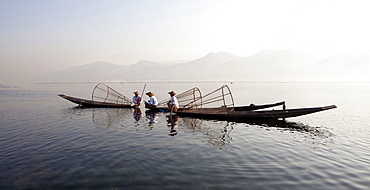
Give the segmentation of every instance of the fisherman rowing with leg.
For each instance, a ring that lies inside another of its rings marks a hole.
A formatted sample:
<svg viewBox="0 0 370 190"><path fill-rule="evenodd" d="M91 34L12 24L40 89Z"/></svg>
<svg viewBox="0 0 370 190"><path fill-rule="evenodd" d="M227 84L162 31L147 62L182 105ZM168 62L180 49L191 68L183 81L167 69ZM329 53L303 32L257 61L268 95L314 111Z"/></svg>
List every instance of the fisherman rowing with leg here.
<svg viewBox="0 0 370 190"><path fill-rule="evenodd" d="M177 98L175 97L176 93L174 91L170 91L168 94L171 96L170 101L167 103L168 107L171 111L172 112L170 113L175 112L178 110L179 106L179 104Z"/></svg>

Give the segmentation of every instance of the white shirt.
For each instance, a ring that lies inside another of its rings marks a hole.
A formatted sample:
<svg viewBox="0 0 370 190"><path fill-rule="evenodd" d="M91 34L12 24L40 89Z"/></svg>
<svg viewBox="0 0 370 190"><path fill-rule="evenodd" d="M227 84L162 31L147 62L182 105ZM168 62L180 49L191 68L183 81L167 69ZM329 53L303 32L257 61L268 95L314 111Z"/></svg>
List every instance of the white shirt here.
<svg viewBox="0 0 370 190"><path fill-rule="evenodd" d="M132 101L133 103L137 104L141 102L141 97L139 96L133 96Z"/></svg>
<svg viewBox="0 0 370 190"><path fill-rule="evenodd" d="M158 104L158 102L155 96L151 96L148 103L152 105L157 106Z"/></svg>
<svg viewBox="0 0 370 190"><path fill-rule="evenodd" d="M179 108L179 104L177 98L174 96L172 96L170 100L171 101L171 105L174 107L175 107Z"/></svg>

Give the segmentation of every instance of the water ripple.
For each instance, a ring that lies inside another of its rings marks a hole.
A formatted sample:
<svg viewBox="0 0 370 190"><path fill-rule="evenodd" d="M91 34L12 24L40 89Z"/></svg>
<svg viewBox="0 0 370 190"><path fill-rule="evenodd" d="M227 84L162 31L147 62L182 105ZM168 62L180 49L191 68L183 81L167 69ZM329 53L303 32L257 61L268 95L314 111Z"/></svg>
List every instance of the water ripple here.
<svg viewBox="0 0 370 190"><path fill-rule="evenodd" d="M336 116L321 114L298 118L298 122L291 121L274 123L231 122L179 117L175 120L170 120L167 113L146 113L143 109L140 116L131 109L99 109L95 108L81 109L57 97L57 91L0 91L0 133L0 189L161 189L365 189L370 186L369 135L366 116L352 117L348 114L360 115L354 108L351 113L344 111L331 112ZM354 102L348 105L342 102L341 107L350 107L358 104ZM176 131L176 135L169 135L172 130ZM342 99L351 100L348 96ZM77 90L76 94L84 94ZM335 97L329 96L327 100Z"/></svg>

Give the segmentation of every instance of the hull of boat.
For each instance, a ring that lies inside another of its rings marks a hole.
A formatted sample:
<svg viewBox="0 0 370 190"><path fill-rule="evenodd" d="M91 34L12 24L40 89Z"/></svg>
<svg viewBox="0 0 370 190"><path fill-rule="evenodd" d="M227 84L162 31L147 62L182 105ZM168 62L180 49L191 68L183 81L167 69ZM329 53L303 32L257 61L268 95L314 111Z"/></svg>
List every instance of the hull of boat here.
<svg viewBox="0 0 370 190"><path fill-rule="evenodd" d="M169 112L170 110L166 107L159 107L150 105L145 102L144 101L145 107L146 108L150 110L150 111L157 112Z"/></svg>
<svg viewBox="0 0 370 190"><path fill-rule="evenodd" d="M336 108L336 105L320 107L309 108L289 109L277 110L255 111L236 111L231 108L199 108L185 109L175 112L179 115L185 116L196 117L215 119L257 119L255 118L262 119L267 118L271 119L275 119L295 117L309 114L326 110Z"/></svg>
<svg viewBox="0 0 370 190"><path fill-rule="evenodd" d="M234 110L237 111L250 111L263 109L278 106L283 105L286 103L284 102L277 102L279 103L270 104L258 105L254 105L252 104L248 106L238 106L234 107ZM153 111L164 112L170 112L170 110L166 107L154 107L145 103L145 108L146 108ZM180 111L185 108L179 108L179 112Z"/></svg>
<svg viewBox="0 0 370 190"><path fill-rule="evenodd" d="M61 94L57 95L69 101L79 105L79 106L88 107L94 107L111 108L133 108L134 106L127 104L120 104L108 103L100 102L89 100L73 97Z"/></svg>

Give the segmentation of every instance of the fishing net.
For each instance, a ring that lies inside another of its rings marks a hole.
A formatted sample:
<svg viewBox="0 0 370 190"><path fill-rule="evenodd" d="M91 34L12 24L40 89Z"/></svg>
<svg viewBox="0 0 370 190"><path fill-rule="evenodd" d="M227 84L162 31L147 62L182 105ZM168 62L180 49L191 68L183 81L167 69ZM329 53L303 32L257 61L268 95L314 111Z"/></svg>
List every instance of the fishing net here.
<svg viewBox="0 0 370 190"><path fill-rule="evenodd" d="M207 108L214 107L212 108L221 107L234 107L234 102L232 94L228 86L227 85L223 85L223 86L211 92L206 95L202 96L200 91L199 89L195 87L177 95L176 96L178 100L180 109L181 108L203 108L201 107ZM165 99L167 100L161 101L158 105L158 107L167 107L167 103L170 99Z"/></svg>
<svg viewBox="0 0 370 190"><path fill-rule="evenodd" d="M204 107L234 107L234 102L232 94L228 86L227 85L223 85L223 86L203 96L202 97L202 102L201 106Z"/></svg>
<svg viewBox="0 0 370 190"><path fill-rule="evenodd" d="M107 103L122 104L130 104L132 103L130 99L118 92L104 83L98 83L100 84L96 85L93 91L92 96L92 101L99 102Z"/></svg>
<svg viewBox="0 0 370 190"><path fill-rule="evenodd" d="M202 98L200 90L196 87L191 89L190 89L177 95L176 95L179 105L180 108L200 108L202 104ZM160 102L159 101L158 107L167 107L167 102L171 99L167 99Z"/></svg>

